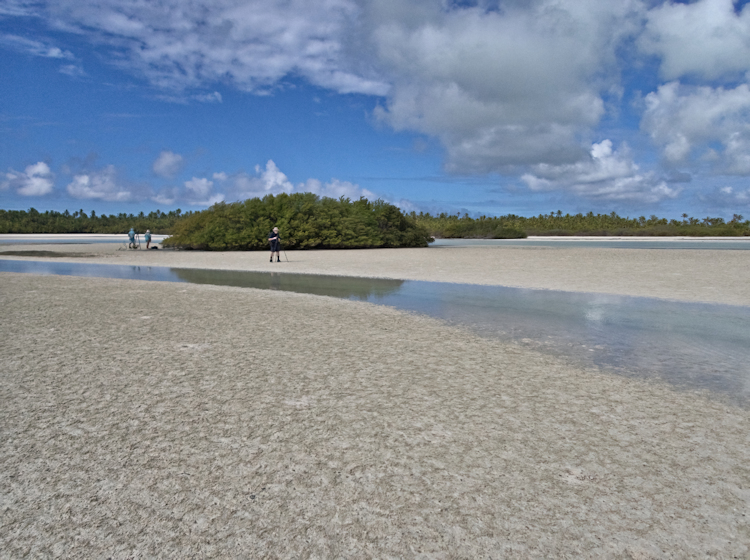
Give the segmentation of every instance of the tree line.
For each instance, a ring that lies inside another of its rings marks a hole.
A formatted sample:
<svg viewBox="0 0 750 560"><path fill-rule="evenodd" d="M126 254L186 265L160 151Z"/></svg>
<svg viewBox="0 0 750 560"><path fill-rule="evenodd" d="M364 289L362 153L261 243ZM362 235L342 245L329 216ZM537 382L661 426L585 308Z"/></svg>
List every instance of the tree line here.
<svg viewBox="0 0 750 560"><path fill-rule="evenodd" d="M63 212L53 211L40 212L31 207L28 211L0 210L0 233L88 233L111 234L127 233L131 227L142 233L147 229L156 234L169 234L176 223L180 220L189 217L193 212L182 213L180 209L168 212L162 212L158 210L145 214L141 212L136 215L122 213L109 215L105 214L98 215L92 210L90 215L81 209L72 213L67 210Z"/></svg>
<svg viewBox="0 0 750 560"><path fill-rule="evenodd" d="M218 203L206 210L195 213L176 222L172 229L172 235L163 241L163 246L190 249L215 250L260 250L269 248L268 236L274 226L280 229L282 245L285 249L313 249L396 247L426 247L432 239L426 229L409 216L403 214L399 208L382 200L370 201L363 197L354 201L344 197L337 199L318 196L312 193L296 193L264 196L233 203Z"/></svg>
<svg viewBox="0 0 750 560"><path fill-rule="evenodd" d="M523 217L512 214L496 217L481 216L474 219L467 215L441 213L435 217L428 213L410 213L416 223L426 228L431 236L445 238L507 238L546 235L627 236L750 236L750 221L735 213L729 222L719 217L693 218L684 213L681 220L660 218L652 214L649 218L642 216L637 218L621 217L614 212L607 214L565 214L559 211L530 217Z"/></svg>
<svg viewBox="0 0 750 560"><path fill-rule="evenodd" d="M141 233L148 229L157 234L171 234L175 239L169 242L197 248L266 248L266 236L274 224L283 228L286 248L404 246L422 246L423 240L430 237L453 238L522 238L529 235L651 236L750 236L750 221L736 213L728 222L720 217L695 218L683 213L682 218L669 220L655 216L634 218L622 217L613 212L609 214L564 214L560 211L528 217L511 214L495 217L481 216L477 218L459 214L402 213L398 208L382 201L321 199L310 192L253 199L235 203L221 203L201 212L175 210L166 212L104 214L86 213L83 209L76 211L0 210L0 233L85 233L124 234L132 227Z"/></svg>

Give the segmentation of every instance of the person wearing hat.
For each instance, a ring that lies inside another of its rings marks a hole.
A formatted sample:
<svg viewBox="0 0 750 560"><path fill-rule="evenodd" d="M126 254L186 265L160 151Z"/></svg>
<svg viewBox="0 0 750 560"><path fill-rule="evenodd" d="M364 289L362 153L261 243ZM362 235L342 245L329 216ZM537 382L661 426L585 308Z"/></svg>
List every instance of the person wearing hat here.
<svg viewBox="0 0 750 560"><path fill-rule="evenodd" d="M277 262L280 262L280 241L281 243L278 227L274 227L272 231L269 234L268 240L269 240L271 252L270 262L273 262L273 256L275 251L277 258Z"/></svg>
<svg viewBox="0 0 750 560"><path fill-rule="evenodd" d="M150 230L147 229L144 237L146 242L147 249L149 249L149 247L151 239L151 235Z"/></svg>

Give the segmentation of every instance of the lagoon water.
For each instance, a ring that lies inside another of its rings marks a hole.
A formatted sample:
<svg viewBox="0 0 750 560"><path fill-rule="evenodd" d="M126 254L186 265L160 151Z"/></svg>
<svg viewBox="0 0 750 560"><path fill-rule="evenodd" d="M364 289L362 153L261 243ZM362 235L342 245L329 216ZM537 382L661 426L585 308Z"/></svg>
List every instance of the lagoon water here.
<svg viewBox="0 0 750 560"><path fill-rule="evenodd" d="M706 250L750 250L750 237L744 237L722 238L718 237L702 238L688 238L682 237L674 238L652 237L530 237L526 239L509 239L505 240L485 239L436 239L430 246L449 247L494 247L505 246L561 248L616 248L620 249L679 250L691 249Z"/></svg>
<svg viewBox="0 0 750 560"><path fill-rule="evenodd" d="M430 246L437 247L480 247L525 246L557 248L612 248L635 249L693 249L716 250L750 250L750 237L710 237L704 238L668 237L571 237L530 237L526 239L436 239ZM128 240L126 234L0 234L0 245L23 244L70 244L113 243L127 244ZM152 238L154 243L159 243L168 236L154 234ZM141 233L141 242L145 242Z"/></svg>
<svg viewBox="0 0 750 560"><path fill-rule="evenodd" d="M101 243L120 244L128 244L128 238L126 234L0 234L0 245L31 244L97 244ZM152 243L161 243L162 240L168 236L155 233L152 237ZM139 233L141 243L146 244L143 238L144 232Z"/></svg>
<svg viewBox="0 0 750 560"><path fill-rule="evenodd" d="M660 378L683 389L712 391L741 404L750 404L750 307L676 302L647 298L445 283L283 273L276 273L7 260L0 259L0 271L196 283L278 290L360 300L425 314L471 330L483 336L495 337L568 358L582 365L595 365L623 375Z"/></svg>

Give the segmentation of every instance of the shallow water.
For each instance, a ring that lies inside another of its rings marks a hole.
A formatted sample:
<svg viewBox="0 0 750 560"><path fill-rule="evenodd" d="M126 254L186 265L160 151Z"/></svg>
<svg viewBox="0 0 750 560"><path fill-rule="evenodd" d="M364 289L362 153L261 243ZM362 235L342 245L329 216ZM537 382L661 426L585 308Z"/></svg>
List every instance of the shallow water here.
<svg viewBox="0 0 750 560"><path fill-rule="evenodd" d="M0 245L47 244L93 244L106 243L127 245L129 240L127 234L0 234ZM152 239L152 244L161 243L168 235L153 234ZM140 233L140 242L145 247L144 233Z"/></svg>
<svg viewBox="0 0 750 560"><path fill-rule="evenodd" d="M750 237L736 238L673 238L651 237L573 237L569 238L551 237L533 237L525 239L497 240L491 239L437 239L429 246L434 247L482 247L527 246L555 248L590 248L669 249L750 250ZM128 240L126 235L98 234L0 234L0 245L7 244L82 244L115 243L126 245ZM154 243L160 243L168 236L154 234L152 238ZM140 235L141 243L145 246L142 233Z"/></svg>
<svg viewBox="0 0 750 560"><path fill-rule="evenodd" d="M705 250L750 250L750 237L736 238L663 238L659 237L625 238L609 238L605 237L589 238L552 238L534 237L536 238L502 240L498 239L437 239L430 246L437 247L482 247L527 246L554 248L609 248L632 249L671 250L700 249Z"/></svg>
<svg viewBox="0 0 750 560"><path fill-rule="evenodd" d="M750 307L674 302L649 298L429 282L279 273L253 272L7 260L0 259L0 271L197 283L279 290L360 300L425 314L471 330L483 336L490 336L566 357L582 365L596 365L610 371L629 376L659 378L684 389L713 391L742 404L750 404Z"/></svg>

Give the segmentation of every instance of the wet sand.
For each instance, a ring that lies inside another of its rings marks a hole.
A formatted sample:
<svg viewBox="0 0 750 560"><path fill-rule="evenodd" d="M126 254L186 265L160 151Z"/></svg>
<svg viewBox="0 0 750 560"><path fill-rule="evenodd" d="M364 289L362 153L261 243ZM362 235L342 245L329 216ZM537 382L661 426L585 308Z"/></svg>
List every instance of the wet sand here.
<svg viewBox="0 0 750 560"><path fill-rule="evenodd" d="M582 369L529 349L485 339L426 318L371 304L306 295L212 286L0 273L0 377L0 549L3 557L120 558L174 557L261 558L746 558L750 553L750 412L695 393L675 391L663 385Z"/></svg>
<svg viewBox="0 0 750 560"><path fill-rule="evenodd" d="M390 249L311 251L287 251L288 262L270 263L267 252L224 252L120 250L119 244L101 244L83 245L1 245L0 252L13 252L34 250L56 252L62 256L53 260L62 261L234 270L273 271L450 282L613 294L750 306L750 250L663 250L553 247L483 246L464 248L444 246L424 249ZM46 258L50 255L24 257L5 254L1 258Z"/></svg>

